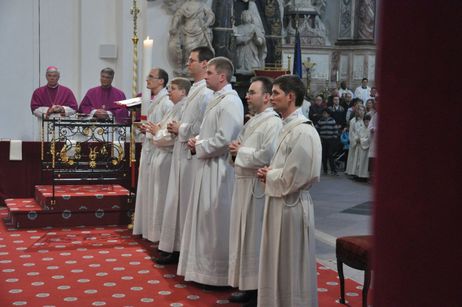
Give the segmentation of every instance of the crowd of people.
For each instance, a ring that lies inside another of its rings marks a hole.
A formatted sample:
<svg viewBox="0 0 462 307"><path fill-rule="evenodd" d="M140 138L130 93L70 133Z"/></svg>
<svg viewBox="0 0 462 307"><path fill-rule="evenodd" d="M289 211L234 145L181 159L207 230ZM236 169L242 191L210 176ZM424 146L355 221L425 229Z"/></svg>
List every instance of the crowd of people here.
<svg viewBox="0 0 462 307"><path fill-rule="evenodd" d="M230 286L240 289L230 297L230 301L251 306L317 306L317 289L313 229L313 205L308 191L312 184L318 181L322 169L325 174L337 175L339 159L346 163L345 173L358 178L370 178L370 161L374 156L373 138L377 119L377 90L367 86L367 78L353 93L343 81L339 89L334 89L329 97L316 96L312 104L305 100L305 87L298 77L291 75L282 76L273 80L266 77L253 77L245 97L250 115L244 125L244 110L242 102L230 82L234 72L233 62L223 57L216 57L208 47L197 47L190 52L187 68L194 82L178 77L171 80L165 70L157 67L152 69L146 79L146 86L151 92L151 100L147 109L147 120L137 127L144 137L140 159L133 233L158 244L159 257L154 259L157 264L178 264L177 273L187 280L211 287ZM125 99L125 93L111 86L115 71L108 67L101 71L101 86L90 89L78 106L72 91L58 83L60 73L56 67L50 65L46 72L47 84L34 92L31 102L31 110L37 117L66 116L79 112L97 120L115 119L122 122L128 119L128 110L115 102Z"/></svg>
<svg viewBox="0 0 462 307"><path fill-rule="evenodd" d="M368 78L363 78L361 84L354 92L348 88L346 82L341 82L339 89L333 89L330 96L325 98L321 95L316 96L309 109L308 117L312 120L320 135L322 144L322 166L324 174L338 175L339 168L343 168L342 164L347 166L343 169L347 175L360 180L368 180L372 175L375 152L374 138L377 126L378 93L375 87L368 87Z"/></svg>

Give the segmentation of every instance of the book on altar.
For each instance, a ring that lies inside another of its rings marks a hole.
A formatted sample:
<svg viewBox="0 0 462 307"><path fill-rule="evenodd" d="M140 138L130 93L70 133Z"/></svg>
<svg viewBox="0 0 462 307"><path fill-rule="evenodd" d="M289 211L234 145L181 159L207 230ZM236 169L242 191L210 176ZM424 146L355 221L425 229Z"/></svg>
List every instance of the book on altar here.
<svg viewBox="0 0 462 307"><path fill-rule="evenodd" d="M114 103L128 107L132 107L136 106L141 105L142 99L142 97L137 97L133 98L119 101L117 101Z"/></svg>

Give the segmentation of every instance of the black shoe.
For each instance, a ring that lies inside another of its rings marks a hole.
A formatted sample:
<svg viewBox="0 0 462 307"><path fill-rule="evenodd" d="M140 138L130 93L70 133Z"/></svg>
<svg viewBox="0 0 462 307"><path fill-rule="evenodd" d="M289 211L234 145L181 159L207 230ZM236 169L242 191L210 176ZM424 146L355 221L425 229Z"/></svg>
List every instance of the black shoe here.
<svg viewBox="0 0 462 307"><path fill-rule="evenodd" d="M257 299L256 297L252 299L246 303L241 306L243 307L257 307L258 304Z"/></svg>
<svg viewBox="0 0 462 307"><path fill-rule="evenodd" d="M248 290L246 291L241 291L230 294L232 295L229 297L229 301L233 303L243 303L248 302L253 299L256 299L257 295L257 290Z"/></svg>
<svg viewBox="0 0 462 307"><path fill-rule="evenodd" d="M179 252L175 252L171 253L168 253L167 256L158 258L155 258L154 261L158 264L162 265L173 264L177 264L179 261Z"/></svg>
<svg viewBox="0 0 462 307"><path fill-rule="evenodd" d="M219 291L229 291L230 289L230 287L228 286L219 286L209 285L197 283L200 288L206 291L210 291L214 292Z"/></svg>

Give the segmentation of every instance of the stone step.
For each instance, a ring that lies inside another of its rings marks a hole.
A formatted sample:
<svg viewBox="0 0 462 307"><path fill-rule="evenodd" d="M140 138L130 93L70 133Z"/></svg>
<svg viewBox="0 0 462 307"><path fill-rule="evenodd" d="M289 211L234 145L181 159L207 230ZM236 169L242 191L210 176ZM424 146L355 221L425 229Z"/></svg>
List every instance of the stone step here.
<svg viewBox="0 0 462 307"><path fill-rule="evenodd" d="M53 193L51 185L37 185L35 188L35 198L40 206L46 210L57 210L61 211L65 210L76 211L95 211L99 209L104 210L119 210L130 207L129 199L130 191L118 184L99 184L95 185L55 185L55 204L52 203L52 197Z"/></svg>
<svg viewBox="0 0 462 307"><path fill-rule="evenodd" d="M32 211L10 211L5 223L19 229L24 228L51 227L63 227L86 226L122 225L130 224L133 211L130 209L128 210L111 211L81 212L70 212L72 211L55 212L42 210Z"/></svg>
<svg viewBox="0 0 462 307"><path fill-rule="evenodd" d="M36 199L28 198L6 199L5 202L8 209L8 217L4 222L17 228L43 227L80 226L119 225L125 225L131 223L131 216L134 209L134 202L130 196L130 192L126 189L119 185L67 185L55 186L55 194L56 204L53 206L51 202L52 198L52 185L40 185L36 187Z"/></svg>

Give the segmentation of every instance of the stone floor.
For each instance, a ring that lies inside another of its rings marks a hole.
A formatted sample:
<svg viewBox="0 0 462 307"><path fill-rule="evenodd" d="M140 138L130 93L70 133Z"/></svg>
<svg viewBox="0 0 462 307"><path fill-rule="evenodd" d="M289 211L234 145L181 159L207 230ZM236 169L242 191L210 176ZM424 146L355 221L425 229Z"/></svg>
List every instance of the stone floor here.
<svg viewBox="0 0 462 307"><path fill-rule="evenodd" d="M372 185L365 182L358 182L351 179L342 173L338 176L322 176L320 182L311 188L311 196L314 202L316 233L316 252L318 261L330 268L337 270L335 252L335 242L336 238L341 236L371 234L372 204ZM363 272L344 266L344 272L346 276L362 284L364 276Z"/></svg>

